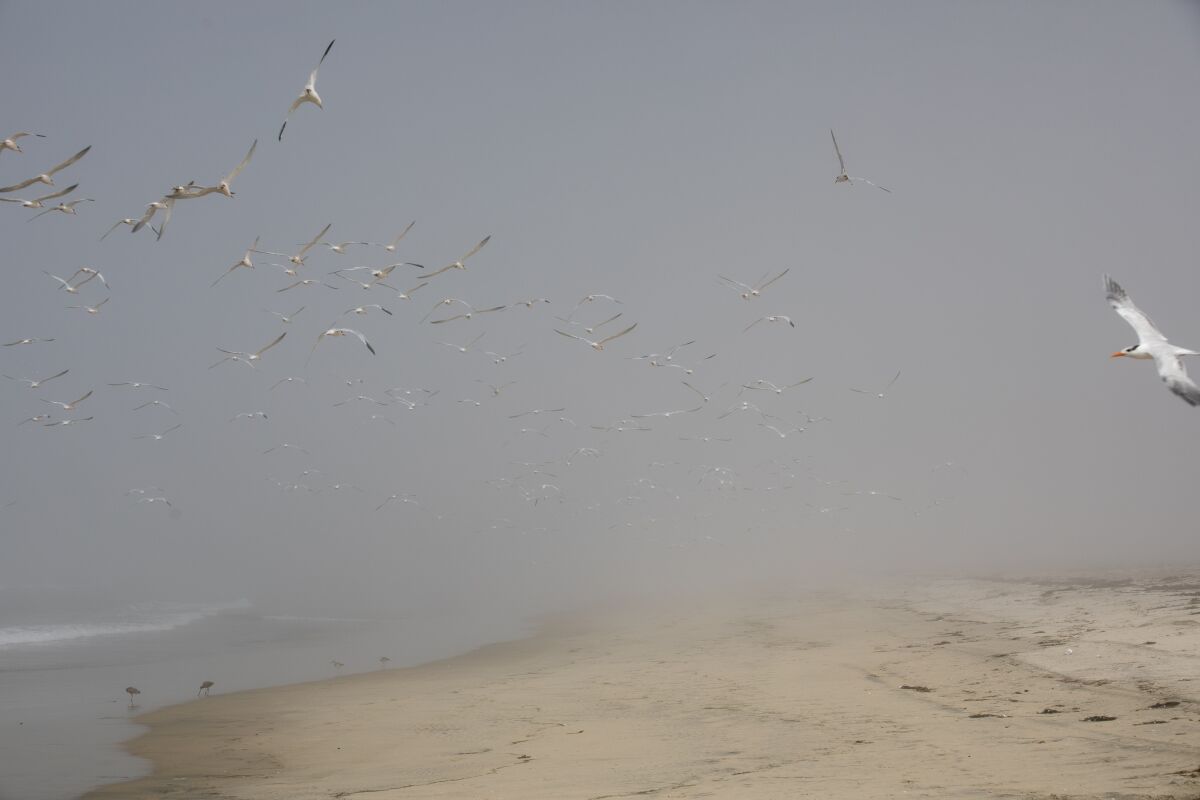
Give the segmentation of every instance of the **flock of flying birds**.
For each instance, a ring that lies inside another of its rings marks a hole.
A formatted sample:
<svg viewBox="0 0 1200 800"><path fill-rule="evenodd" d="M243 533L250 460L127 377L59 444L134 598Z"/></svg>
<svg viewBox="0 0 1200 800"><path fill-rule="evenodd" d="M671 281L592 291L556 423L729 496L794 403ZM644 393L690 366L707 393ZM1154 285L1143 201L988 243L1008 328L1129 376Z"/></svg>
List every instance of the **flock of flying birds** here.
<svg viewBox="0 0 1200 800"><path fill-rule="evenodd" d="M385 300L416 302L414 296L447 273L467 270L467 262L482 252L492 237L487 235L457 260L431 270L416 262L392 260L413 223L385 243L328 240L331 222L293 251L260 249L257 237L238 260L215 276L212 289L242 272L255 269L260 256L281 260L268 264L281 270L288 283L274 290L280 294L355 286L385 301L353 305L314 336L305 366L325 343L335 339L355 339L372 356L377 348L361 329L343 324L344 319L395 315ZM1168 388L1191 405L1200 405L1200 390L1187 376L1180 357L1199 353L1171 345L1113 279L1104 277L1110 305L1136 330L1138 343L1112 355L1153 360ZM581 297L548 328L597 352L637 330L637 322L626 319L623 301L612 295L595 293ZM676 374L694 403L689 407L636 413L589 429L607 434L651 430L648 421L697 414L708 408L712 396L696 386L696 374L716 353L688 362L680 354L696 340L688 340L661 351L628 357ZM259 144L256 138L240 162L212 185L184 182L147 204L142 214L117 220L98 238L102 241L124 225L134 236L147 228L161 241L178 206L213 194L234 199L233 182L251 164ZM737 398L716 416L717 421L745 413L765 431L782 440L804 432L806 427L766 411L749 396L780 396L813 380L809 377L787 382L755 378L736 383ZM54 177L89 155L88 146L46 171L0 189L0 201L36 211L29 222L55 211L76 216L77 206L94 198L63 200L80 186L78 182L30 199L4 196L39 184L55 189ZM520 306L531 310L552 301L540 296L497 305L478 306L461 298L447 296L435 301L418 324L450 327ZM551 462L516 462L526 469L521 477L496 479L494 486L515 489L533 505L565 499ZM286 328L256 349L215 348L219 354L208 369L259 368L309 306L304 303L290 313L272 312ZM39 397L41 408L20 422L61 429L94 420L84 414L94 390L90 389L71 401ZM360 393L334 405L401 406L411 411L430 405L438 390L394 387L375 397ZM390 263L336 269L313 277L307 261L319 247L340 258L351 252L382 251ZM550 438L551 425L536 426L542 419L573 428L579 427L564 407L527 409L507 416L522 421L518 433ZM110 283L96 268L82 267L65 277L44 271L59 291L74 298ZM316 85L319 69L334 47L331 41L289 109L276 137L280 143L293 118L306 104L325 109ZM791 271L788 267L750 282L719 274L718 282L748 302L758 299ZM107 385L151 397L132 410L155 408L179 416L162 397L168 388L153 383L126 381ZM479 350L484 333L439 344L460 354L481 353L499 367L522 353ZM9 171L24 140L48 138L40 133L19 132L0 141L0 170ZM732 468L696 464L697 484L725 487L735 484ZM870 180L849 175L838 140L830 130L838 168L834 184L864 183L891 194L890 190ZM63 369L43 377L3 376L29 390L42 391L71 372ZM141 504L173 506L158 486L127 491ZM767 314L755 318L741 330L797 325L789 315ZM376 513L393 506L422 505L412 492L394 492L373 506ZM599 447L581 446L561 460L562 466L603 455ZM883 400L902 375L899 370L882 388L850 390ZM134 438L160 441L184 425L178 420L160 431L138 434ZM66 306L98 316L109 298ZM479 380L496 399L516 381ZM842 494L901 499L887 492L843 487ZM266 410L238 414L229 422L269 420ZM6 349L55 340L29 337L0 343ZM677 438L707 443L732 441L729 436L701 435ZM652 478L642 478L625 500L635 503L637 490L655 488ZM269 392L285 384L306 384L307 377L287 376L272 383ZM263 452L293 450L309 455L306 449L286 441ZM283 489L312 491L312 487L300 482L276 482ZM334 483L330 489L365 491L350 484ZM805 426L829 420L806 415ZM480 406L480 401L463 397L458 404ZM321 471L313 469L302 472L302 480ZM395 422L383 415L371 415L372 420Z"/></svg>

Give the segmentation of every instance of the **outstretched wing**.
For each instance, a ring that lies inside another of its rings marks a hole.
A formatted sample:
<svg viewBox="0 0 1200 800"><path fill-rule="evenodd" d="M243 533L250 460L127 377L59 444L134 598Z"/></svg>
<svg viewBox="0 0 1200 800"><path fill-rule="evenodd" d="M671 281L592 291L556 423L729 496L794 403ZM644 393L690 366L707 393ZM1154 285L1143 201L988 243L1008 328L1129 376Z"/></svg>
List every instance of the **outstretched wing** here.
<svg viewBox="0 0 1200 800"><path fill-rule="evenodd" d="M91 146L89 145L66 160L47 171L46 175L53 175L71 165L80 159L90 151Z"/></svg>
<svg viewBox="0 0 1200 800"><path fill-rule="evenodd" d="M240 163L224 178L223 182L227 184L231 183L249 163L255 152L258 140L255 139L251 147L246 155Z"/></svg>
<svg viewBox="0 0 1200 800"><path fill-rule="evenodd" d="M1145 313L1136 306L1121 286L1106 274L1104 278L1107 299L1117 314L1127 322L1134 330L1138 336L1140 345L1167 341L1166 337L1161 333ZM1160 362L1159 371L1165 381L1167 372ZM1186 381L1186 374L1180 365L1179 371Z"/></svg>
<svg viewBox="0 0 1200 800"><path fill-rule="evenodd" d="M1200 405L1200 388L1189 378L1180 358L1173 354L1163 353L1159 350L1154 350L1154 359L1159 374L1169 390L1192 406Z"/></svg>
<svg viewBox="0 0 1200 800"><path fill-rule="evenodd" d="M841 173L845 173L845 168L844 161L833 130L831 128L831 136L839 162Z"/></svg>

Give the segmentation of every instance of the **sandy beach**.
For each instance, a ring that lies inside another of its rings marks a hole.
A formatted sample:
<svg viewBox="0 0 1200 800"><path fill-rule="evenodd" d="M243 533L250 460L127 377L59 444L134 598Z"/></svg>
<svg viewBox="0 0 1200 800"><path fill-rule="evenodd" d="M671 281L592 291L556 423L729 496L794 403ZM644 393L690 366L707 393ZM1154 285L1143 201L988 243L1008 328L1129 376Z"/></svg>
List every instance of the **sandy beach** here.
<svg viewBox="0 0 1200 800"><path fill-rule="evenodd" d="M864 592L738 598L609 613L547 625L540 635L424 666L206 698L141 716L150 731L127 746L155 764L150 777L94 790L87 798L372 798L786 798L1007 797L1020 798L1200 798L1200 572L1029 580L935 580Z"/></svg>

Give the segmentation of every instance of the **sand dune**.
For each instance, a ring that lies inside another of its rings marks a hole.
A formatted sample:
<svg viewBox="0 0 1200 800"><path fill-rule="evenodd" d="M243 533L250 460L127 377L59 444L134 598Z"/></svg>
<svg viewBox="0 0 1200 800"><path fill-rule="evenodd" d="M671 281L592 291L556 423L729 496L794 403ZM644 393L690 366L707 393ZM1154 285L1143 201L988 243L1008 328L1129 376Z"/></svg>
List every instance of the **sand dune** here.
<svg viewBox="0 0 1200 800"><path fill-rule="evenodd" d="M742 600L667 611L616 614L554 627L532 640L489 647L466 656L422 667L203 699L143 716L152 731L129 746L155 763L154 776L94 791L89 798L528 798L744 798L1049 797L1192 798L1200 796L1200 607L1197 580L1151 578L1125 584L1072 581L935 581L868 599L830 595Z"/></svg>

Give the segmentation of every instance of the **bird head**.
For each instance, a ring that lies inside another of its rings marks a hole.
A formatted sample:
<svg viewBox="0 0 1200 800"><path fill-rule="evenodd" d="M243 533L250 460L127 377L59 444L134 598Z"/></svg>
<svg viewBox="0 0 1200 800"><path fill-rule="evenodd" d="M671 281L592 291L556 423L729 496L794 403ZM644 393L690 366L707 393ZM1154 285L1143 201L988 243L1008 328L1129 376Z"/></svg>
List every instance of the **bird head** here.
<svg viewBox="0 0 1200 800"><path fill-rule="evenodd" d="M1110 355L1110 358L1123 357L1132 357L1136 358L1149 356L1138 351L1139 345L1134 345L1115 352Z"/></svg>

